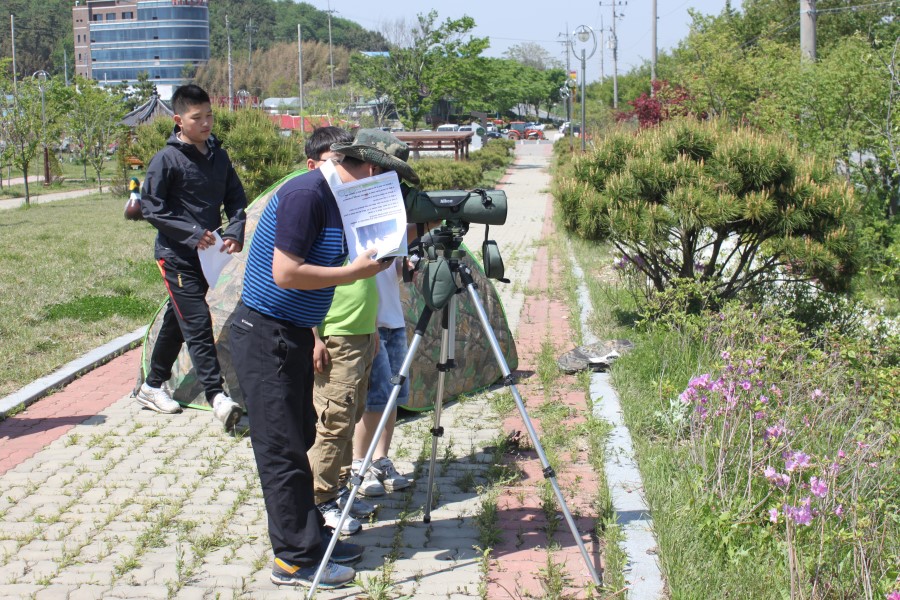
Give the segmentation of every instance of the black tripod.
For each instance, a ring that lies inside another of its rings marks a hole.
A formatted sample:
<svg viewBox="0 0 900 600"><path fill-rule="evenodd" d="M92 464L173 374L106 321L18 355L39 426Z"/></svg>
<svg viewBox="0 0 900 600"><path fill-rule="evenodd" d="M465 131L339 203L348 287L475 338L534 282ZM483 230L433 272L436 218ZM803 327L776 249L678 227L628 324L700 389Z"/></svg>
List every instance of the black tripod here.
<svg viewBox="0 0 900 600"><path fill-rule="evenodd" d="M438 383L436 393L427 493L423 521L429 524L433 497L433 488L438 439L443 436L444 430L440 423L446 373L455 366L454 357L457 294L467 291L503 376L503 384L510 389L543 468L544 477L550 481L558 502L594 583L599 586L601 581L587 551L556 479L556 475L545 454L496 337L477 291L469 268L460 260L463 254L459 249L462 236L448 232L432 232L430 243L434 249L441 250L443 259L450 268L436 271L451 280L442 283L455 285L457 276L464 287L457 287L446 302L435 303L426 292L426 302L415 327L415 332L399 372L392 380L394 387L358 473L351 480L350 498L344 508L306 598L312 598L338 539L342 526L348 517L364 475L370 467L377 444L394 409L403 383L408 377L413 360L435 310L442 310L442 331ZM430 251L431 258L437 257L436 252Z"/></svg>

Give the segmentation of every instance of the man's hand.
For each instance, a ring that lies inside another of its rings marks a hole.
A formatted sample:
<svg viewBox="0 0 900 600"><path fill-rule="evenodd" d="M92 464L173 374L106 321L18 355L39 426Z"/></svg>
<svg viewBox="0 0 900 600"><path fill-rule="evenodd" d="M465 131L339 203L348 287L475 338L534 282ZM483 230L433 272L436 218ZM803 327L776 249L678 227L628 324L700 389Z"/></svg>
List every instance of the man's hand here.
<svg viewBox="0 0 900 600"><path fill-rule="evenodd" d="M204 250L215 245L216 241L215 235L209 231L205 231L203 235L197 244L197 250Z"/></svg>
<svg viewBox="0 0 900 600"><path fill-rule="evenodd" d="M234 240L230 239L223 239L223 245L220 249L220 252L226 252L229 254L237 253L241 252L242 248L242 244Z"/></svg>

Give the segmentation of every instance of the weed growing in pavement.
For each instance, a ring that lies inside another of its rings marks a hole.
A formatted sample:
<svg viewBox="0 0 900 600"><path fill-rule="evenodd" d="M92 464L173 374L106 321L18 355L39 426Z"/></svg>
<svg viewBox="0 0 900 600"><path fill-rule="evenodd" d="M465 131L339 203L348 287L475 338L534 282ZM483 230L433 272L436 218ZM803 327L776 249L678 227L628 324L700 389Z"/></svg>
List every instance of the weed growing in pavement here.
<svg viewBox="0 0 900 600"><path fill-rule="evenodd" d="M453 453L453 439L447 439L444 448L442 461L441 459L440 475L445 476L452 465L454 461L455 457Z"/></svg>
<svg viewBox="0 0 900 600"><path fill-rule="evenodd" d="M363 595L356 596L362 600L388 600L394 597L392 593L396 586L393 581L393 574L394 560L386 560L377 574L373 576L358 576L355 582L360 588Z"/></svg>
<svg viewBox="0 0 900 600"><path fill-rule="evenodd" d="M453 482L461 492L466 493L475 490L475 475L470 471L466 471L458 478Z"/></svg>
<svg viewBox="0 0 900 600"><path fill-rule="evenodd" d="M570 579L563 567L564 563L558 563L553 560L554 550L548 548L545 566L539 570L539 580L544 591L543 598L547 600L561 600L566 586L570 583Z"/></svg>
<svg viewBox="0 0 900 600"><path fill-rule="evenodd" d="M488 592L491 554L492 550L490 547L486 548L475 546L474 548L479 554L479 568L480 576L477 590L480 600L488 600Z"/></svg>

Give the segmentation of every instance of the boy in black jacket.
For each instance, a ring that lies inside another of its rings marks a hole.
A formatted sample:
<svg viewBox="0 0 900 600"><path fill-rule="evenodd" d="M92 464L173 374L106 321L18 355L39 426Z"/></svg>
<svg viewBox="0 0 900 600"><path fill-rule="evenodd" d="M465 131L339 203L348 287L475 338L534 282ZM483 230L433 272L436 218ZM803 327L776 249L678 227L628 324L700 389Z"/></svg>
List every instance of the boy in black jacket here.
<svg viewBox="0 0 900 600"><path fill-rule="evenodd" d="M220 251L229 253L240 252L243 245L247 202L244 190L226 152L211 133L213 118L209 95L201 88L192 84L178 87L172 98L175 128L166 145L150 161L142 188L141 207L144 218L158 230L155 246L155 256L170 297L157 340L152 352L149 371L136 396L141 405L161 413L178 413L182 408L162 386L171 376L171 369L185 341L194 367L216 416L230 432L240 418L243 410L225 393L214 341L211 318L206 296L209 287L203 273L197 251L214 246L216 242L214 233L221 225L222 206L229 221L222 235L223 245Z"/></svg>

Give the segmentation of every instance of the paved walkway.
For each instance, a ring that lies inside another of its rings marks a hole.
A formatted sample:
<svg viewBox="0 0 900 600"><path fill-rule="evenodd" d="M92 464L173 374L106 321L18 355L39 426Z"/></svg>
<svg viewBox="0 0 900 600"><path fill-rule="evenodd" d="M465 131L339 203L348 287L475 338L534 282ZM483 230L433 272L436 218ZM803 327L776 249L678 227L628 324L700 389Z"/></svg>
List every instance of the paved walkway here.
<svg viewBox="0 0 900 600"><path fill-rule="evenodd" d="M249 439L226 436L208 412L190 410L172 417L141 410L128 396L137 371L139 349L123 355L0 424L0 598L300 598L297 590L275 588L268 579L271 561L265 513ZM421 519L431 442L432 413L412 416L397 426L393 448L397 467L417 478L413 488L384 497L377 519L351 540L366 546L366 554L356 566L362 587L317 594L321 598L407 597L420 599L511 598L545 597L551 570L572 597L585 597L586 568L564 523L553 528L540 507L540 464L527 449L508 459L525 477L499 492L499 536L492 559L485 560L479 548L477 521L485 499L481 488L495 462L493 447L499 437L524 427L516 414L501 422L484 394L445 406L436 478L437 505L427 526ZM550 144L519 145L518 157L505 185L509 200L508 224L490 229L501 248L512 284L497 284L518 342L520 390L530 410L543 401L545 393L534 375L543 342L551 336L561 348L572 346L565 308L552 296L555 274L541 239L552 235L548 172ZM591 530L596 481L581 449L574 449L554 465L582 532ZM585 409L585 393L564 379L556 392L571 408L573 423ZM601 551L587 535L584 540L599 571ZM468 246L478 248L484 231L473 225ZM546 551L551 536L563 546L555 553Z"/></svg>
<svg viewBox="0 0 900 600"><path fill-rule="evenodd" d="M96 188L74 190L37 195L31 195L30 200L30 204L37 204L50 202L63 199L74 198L98 193ZM25 203L25 197L20 198L4 199L0 201L0 210L22 207Z"/></svg>

